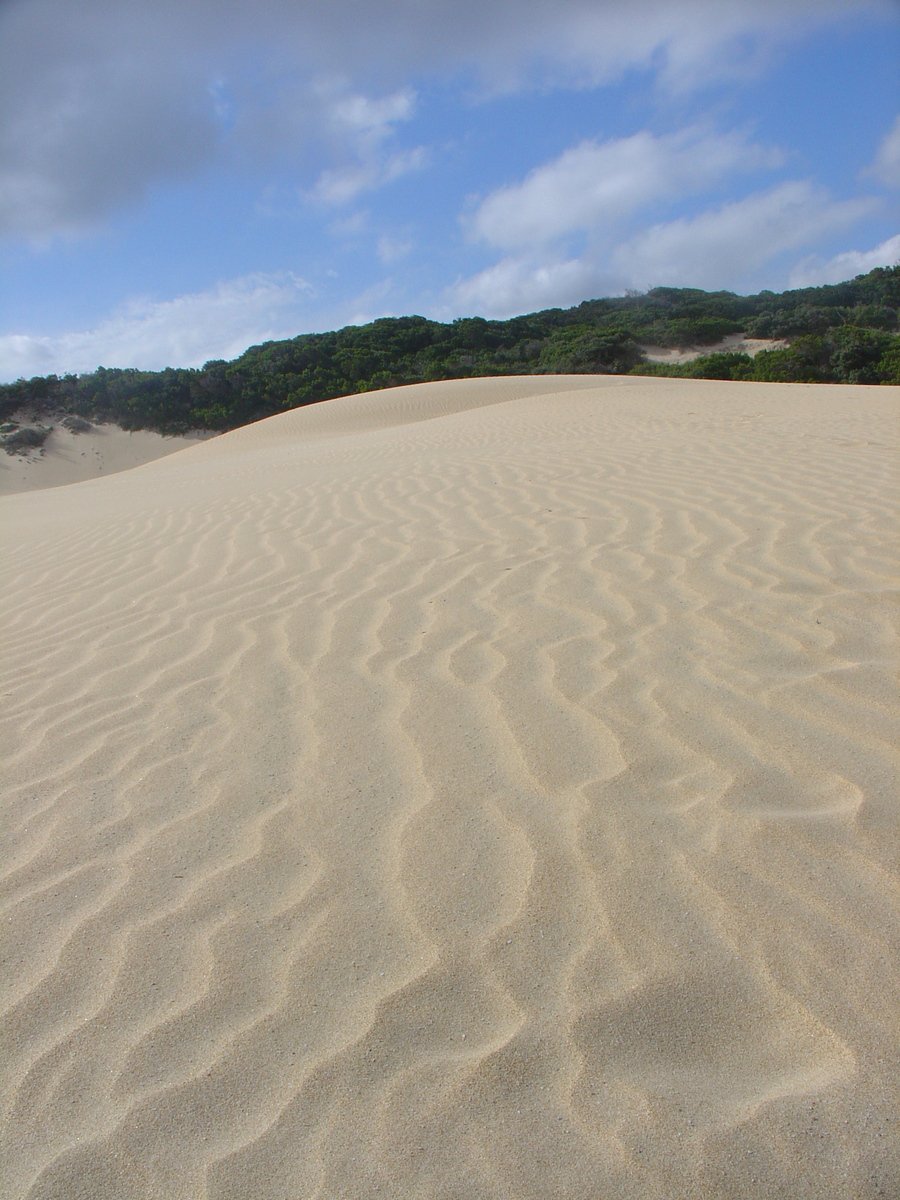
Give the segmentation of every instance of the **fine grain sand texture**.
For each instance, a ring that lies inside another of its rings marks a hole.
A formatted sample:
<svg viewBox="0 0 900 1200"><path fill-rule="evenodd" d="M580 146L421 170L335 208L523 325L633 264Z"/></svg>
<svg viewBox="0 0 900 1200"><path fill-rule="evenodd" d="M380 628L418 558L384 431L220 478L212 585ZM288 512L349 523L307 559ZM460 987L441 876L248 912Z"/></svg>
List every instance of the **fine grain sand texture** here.
<svg viewBox="0 0 900 1200"><path fill-rule="evenodd" d="M86 432L73 432L56 421L42 449L25 455L0 452L0 496L44 488L62 486L126 470L194 445L201 435L167 436L148 430L127 431L113 424L92 424ZM23 419L22 424L42 424L44 419L38 417L32 420Z"/></svg>
<svg viewBox="0 0 900 1200"><path fill-rule="evenodd" d="M110 478L3 499L5 796L2 827L3 1200L369 1200L634 1200L894 1198L900 1190L897 1132L897 769L894 714L898 390L581 377L463 381L402 388L288 413Z"/></svg>

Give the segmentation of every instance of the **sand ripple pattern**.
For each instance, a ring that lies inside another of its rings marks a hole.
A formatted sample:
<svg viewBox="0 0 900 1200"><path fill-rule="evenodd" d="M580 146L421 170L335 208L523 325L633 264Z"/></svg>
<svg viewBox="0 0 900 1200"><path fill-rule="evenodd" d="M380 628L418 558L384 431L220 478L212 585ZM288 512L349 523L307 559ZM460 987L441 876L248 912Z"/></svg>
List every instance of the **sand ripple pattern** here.
<svg viewBox="0 0 900 1200"><path fill-rule="evenodd" d="M4 573L2 908L2 1196L14 1200L323 1200L369 1197L666 1200L706 1197L887 1197L897 1195L897 880L896 633L897 389L795 387L579 377L462 382L396 389L281 416L114 477L3 501Z"/></svg>

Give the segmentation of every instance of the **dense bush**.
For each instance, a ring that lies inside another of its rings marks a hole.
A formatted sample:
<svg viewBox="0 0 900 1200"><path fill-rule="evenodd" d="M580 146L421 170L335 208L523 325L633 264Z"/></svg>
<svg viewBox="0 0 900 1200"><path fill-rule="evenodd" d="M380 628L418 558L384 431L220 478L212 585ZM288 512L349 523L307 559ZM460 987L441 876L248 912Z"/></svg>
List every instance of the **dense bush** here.
<svg viewBox="0 0 900 1200"><path fill-rule="evenodd" d="M635 368L631 373L694 378L704 378L768 382L815 383L856 383L871 384L900 382L900 337L877 330L861 329L854 326L844 326L821 335L812 334L799 337L787 347L760 351L753 359L745 353L713 353L682 364L652 363Z"/></svg>

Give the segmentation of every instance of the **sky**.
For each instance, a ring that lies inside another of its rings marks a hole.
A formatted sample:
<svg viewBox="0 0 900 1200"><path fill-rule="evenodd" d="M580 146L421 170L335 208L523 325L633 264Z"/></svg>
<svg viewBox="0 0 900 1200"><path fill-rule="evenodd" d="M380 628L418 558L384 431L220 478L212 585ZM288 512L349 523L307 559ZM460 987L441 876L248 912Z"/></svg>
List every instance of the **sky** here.
<svg viewBox="0 0 900 1200"><path fill-rule="evenodd" d="M748 293L838 282L900 258L900 0L319 0L0 0L0 381L112 367L198 366L268 340L396 315L504 317L657 286L691 286Z"/></svg>

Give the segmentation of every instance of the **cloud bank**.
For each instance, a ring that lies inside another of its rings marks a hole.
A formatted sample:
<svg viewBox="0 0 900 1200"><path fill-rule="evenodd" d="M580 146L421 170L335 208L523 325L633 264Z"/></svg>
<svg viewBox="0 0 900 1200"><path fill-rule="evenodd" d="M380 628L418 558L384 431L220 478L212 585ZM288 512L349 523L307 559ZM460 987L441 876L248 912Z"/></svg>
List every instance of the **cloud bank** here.
<svg viewBox="0 0 900 1200"><path fill-rule="evenodd" d="M668 284L706 288L733 287L739 280L750 289L763 286L763 269L779 256L809 246L824 236L848 228L874 210L878 203L869 196L841 201L807 180L790 180L731 202L709 205L690 216L648 223L647 217L660 202L669 207L688 196L705 197L733 174L774 168L784 160L780 150L751 142L740 133L719 134L694 128L656 138L645 132L605 143L583 142L530 172L522 182L502 187L483 199L465 221L471 236L507 253L497 263L454 285L447 293L447 312L460 309L502 318L529 308L572 305L587 297ZM580 245L572 252L573 237Z"/></svg>
<svg viewBox="0 0 900 1200"><path fill-rule="evenodd" d="M618 79L628 70L647 69L664 87L689 90L712 78L752 70L775 45L839 18L887 11L890 0L703 0L630 0L531 0L527 7L518 0L394 0L371 3L349 0L313 5L287 0L80 0L8 0L0 9L0 197L0 234L42 238L75 233L142 199L155 184L194 175L212 164L267 154L275 161L296 160L310 143L336 160L306 184L320 201L340 203L422 165L417 146L394 146L388 132L407 120L415 82L425 77L465 77L481 92L539 87L583 87Z"/></svg>
<svg viewBox="0 0 900 1200"><path fill-rule="evenodd" d="M230 359L240 354L251 344L292 336L307 313L312 290L302 278L286 273L270 275L258 274L219 283L211 289L163 301L133 300L120 311L93 328L54 336L15 334L0 335L0 362L8 379L48 374L84 373L109 364L155 370L171 365L198 366L211 359Z"/></svg>

